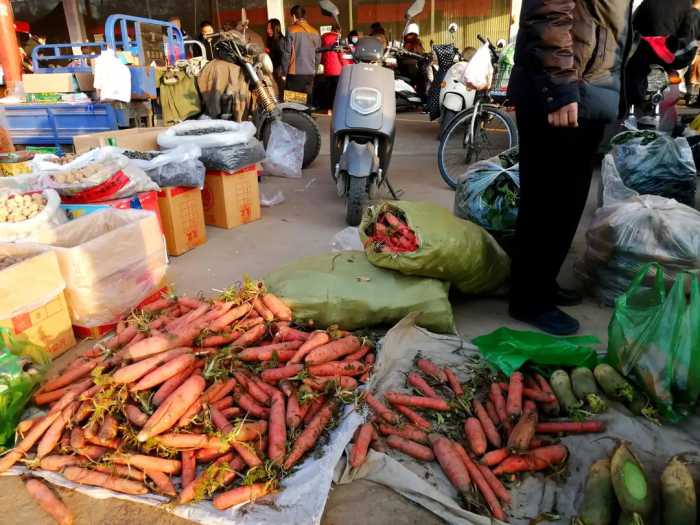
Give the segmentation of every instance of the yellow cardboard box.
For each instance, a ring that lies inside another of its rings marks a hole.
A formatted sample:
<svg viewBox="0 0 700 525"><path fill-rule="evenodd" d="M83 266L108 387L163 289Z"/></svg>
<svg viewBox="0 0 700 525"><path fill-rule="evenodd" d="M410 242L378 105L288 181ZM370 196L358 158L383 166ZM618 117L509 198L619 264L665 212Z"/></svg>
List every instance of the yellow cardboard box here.
<svg viewBox="0 0 700 525"><path fill-rule="evenodd" d="M77 81L72 73L38 73L36 74L24 74L22 80L25 93L68 93L77 92L79 87Z"/></svg>
<svg viewBox="0 0 700 525"><path fill-rule="evenodd" d="M44 348L54 357L59 355L71 348L75 343L68 306L64 294L65 282L62 276L56 254L52 251L43 247L2 244L0 248L0 256L14 256L27 258L0 271L0 325L10 329L14 337L20 340L27 340Z"/></svg>
<svg viewBox="0 0 700 525"><path fill-rule="evenodd" d="M95 148L112 145L125 149L139 151L147 151L158 150L157 136L168 128L164 127L153 127L151 128L135 128L129 129L108 131L74 136L73 141L75 152L81 154Z"/></svg>
<svg viewBox="0 0 700 525"><path fill-rule="evenodd" d="M202 195L204 210L204 215L206 224L228 229L260 219L261 215L257 165L253 164L235 172L207 170L204 188Z"/></svg>
<svg viewBox="0 0 700 525"><path fill-rule="evenodd" d="M166 240L168 255L177 256L187 252L199 245L203 244L207 241L201 192L199 188L177 187L165 187L158 195L158 200L163 230Z"/></svg>

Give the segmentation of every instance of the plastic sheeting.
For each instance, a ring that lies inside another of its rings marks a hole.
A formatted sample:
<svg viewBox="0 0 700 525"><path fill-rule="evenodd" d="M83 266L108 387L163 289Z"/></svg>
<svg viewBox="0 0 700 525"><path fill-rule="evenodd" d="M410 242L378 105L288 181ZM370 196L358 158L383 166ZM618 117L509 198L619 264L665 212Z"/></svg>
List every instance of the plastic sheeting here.
<svg viewBox="0 0 700 525"><path fill-rule="evenodd" d="M143 170L153 181L161 187L178 186L203 188L205 176L205 167L199 159L203 153L198 145L186 144L169 150L150 152L156 155L150 160L129 157L129 162Z"/></svg>
<svg viewBox="0 0 700 525"><path fill-rule="evenodd" d="M255 136L256 129L253 123L247 121L240 123L224 120L201 120L197 121L186 121L169 128L158 136L157 141L159 146L164 149L171 149L184 144L195 145L203 149L208 148L223 147L246 143Z"/></svg>
<svg viewBox="0 0 700 525"><path fill-rule="evenodd" d="M272 122L270 136L266 151L266 159L263 164L265 174L275 176L291 178L301 178L304 153L304 147L306 139L306 133L280 120L276 120Z"/></svg>
<svg viewBox="0 0 700 525"><path fill-rule="evenodd" d="M262 161L265 157L265 151L261 143L256 138L252 138L245 143L222 147L209 147L202 149L201 161L209 169L215 170L236 171L242 168Z"/></svg>

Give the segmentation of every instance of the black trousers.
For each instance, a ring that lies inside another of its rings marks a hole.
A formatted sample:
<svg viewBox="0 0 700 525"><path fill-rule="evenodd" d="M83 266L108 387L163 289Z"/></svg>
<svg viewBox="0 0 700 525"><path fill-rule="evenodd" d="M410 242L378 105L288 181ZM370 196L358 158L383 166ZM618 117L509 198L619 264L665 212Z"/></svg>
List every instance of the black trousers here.
<svg viewBox="0 0 700 525"><path fill-rule="evenodd" d="M285 89L291 91L306 93L308 96L308 103L311 103L315 76L313 75L288 75L287 77Z"/></svg>
<svg viewBox="0 0 700 525"><path fill-rule="evenodd" d="M579 128L555 128L548 125L546 113L520 105L516 111L520 142L520 201L516 232L512 271L511 307L535 313L541 313L553 307L558 275L570 248L588 197L596 152L603 136L604 123L579 122Z"/></svg>

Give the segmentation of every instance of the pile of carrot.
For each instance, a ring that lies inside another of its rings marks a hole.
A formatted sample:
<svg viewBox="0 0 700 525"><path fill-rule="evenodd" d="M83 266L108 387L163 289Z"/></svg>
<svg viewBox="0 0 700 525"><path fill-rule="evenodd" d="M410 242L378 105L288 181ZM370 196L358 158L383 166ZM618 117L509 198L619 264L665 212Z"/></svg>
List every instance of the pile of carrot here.
<svg viewBox="0 0 700 525"><path fill-rule="evenodd" d="M369 225L366 232L368 237L366 243L370 243L377 252L388 253L400 253L413 252L418 249L418 240L413 230L407 225L406 221L401 218L395 213L388 211L379 214L377 221Z"/></svg>
<svg viewBox="0 0 700 525"><path fill-rule="evenodd" d="M338 329L309 331L292 323L292 311L282 300L266 292L262 283L250 281L211 300L165 296L120 321L113 336L82 353L57 376L45 381L33 398L35 404L46 409L46 414L19 422L15 447L0 458L0 473L21 461L29 468L60 472L67 480L135 495L157 492L180 504L210 498L217 509L225 509L275 492L281 479L318 446L320 436L328 429L342 404L354 402L358 385L368 378L375 356L371 343ZM33 482L28 485L47 502L52 495Z"/></svg>
<svg viewBox="0 0 700 525"><path fill-rule="evenodd" d="M601 421L540 421L543 417L559 415L558 401L547 379L537 374L530 376L515 371L506 383L495 380L475 388L461 384L455 372L448 367L441 367L426 359L416 359L416 369L407 374L407 387L412 390L411 394L390 391L383 394L383 402L368 392L364 399L374 416L356 432L349 460L351 468L359 468L365 462L369 446L384 453L391 448L422 462L436 461L452 484L463 497L468 506L478 512L488 512L495 518L506 521L505 507L511 503L511 496L504 483L523 473L530 473L560 467L568 460L567 447L549 440L544 435L570 434L605 431Z"/></svg>

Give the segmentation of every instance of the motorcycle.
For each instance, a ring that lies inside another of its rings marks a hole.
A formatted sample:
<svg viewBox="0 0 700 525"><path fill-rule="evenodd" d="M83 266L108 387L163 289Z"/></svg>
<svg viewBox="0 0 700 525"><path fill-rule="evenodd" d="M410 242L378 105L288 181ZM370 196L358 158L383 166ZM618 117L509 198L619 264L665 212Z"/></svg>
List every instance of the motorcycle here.
<svg viewBox="0 0 700 525"><path fill-rule="evenodd" d="M353 54L354 63L343 68L339 79L333 111L330 146L331 174L336 184L338 195L346 198L346 222L353 227L360 223L365 208L382 184L386 185L394 198L398 198L388 179L388 172L395 136L396 104L394 72L386 66L388 59L395 58L400 51L391 45L385 50L382 42L373 37L363 37L357 42ZM323 13L337 18L340 11L330 0L320 0L319 4ZM425 0L415 0L406 12L407 20L416 16L424 9Z"/></svg>
<svg viewBox="0 0 700 525"><path fill-rule="evenodd" d="M275 94L275 83L273 77L273 65L270 58L259 44L247 42L245 33L233 30L216 34L218 41L215 46L218 56L241 67L245 73L253 96L249 103L249 113L257 131L257 137L266 147L270 137L272 121L279 119L306 134L302 167L307 167L317 158L321 147L321 136L319 126L311 115L311 108L303 104L295 102L279 102Z"/></svg>

